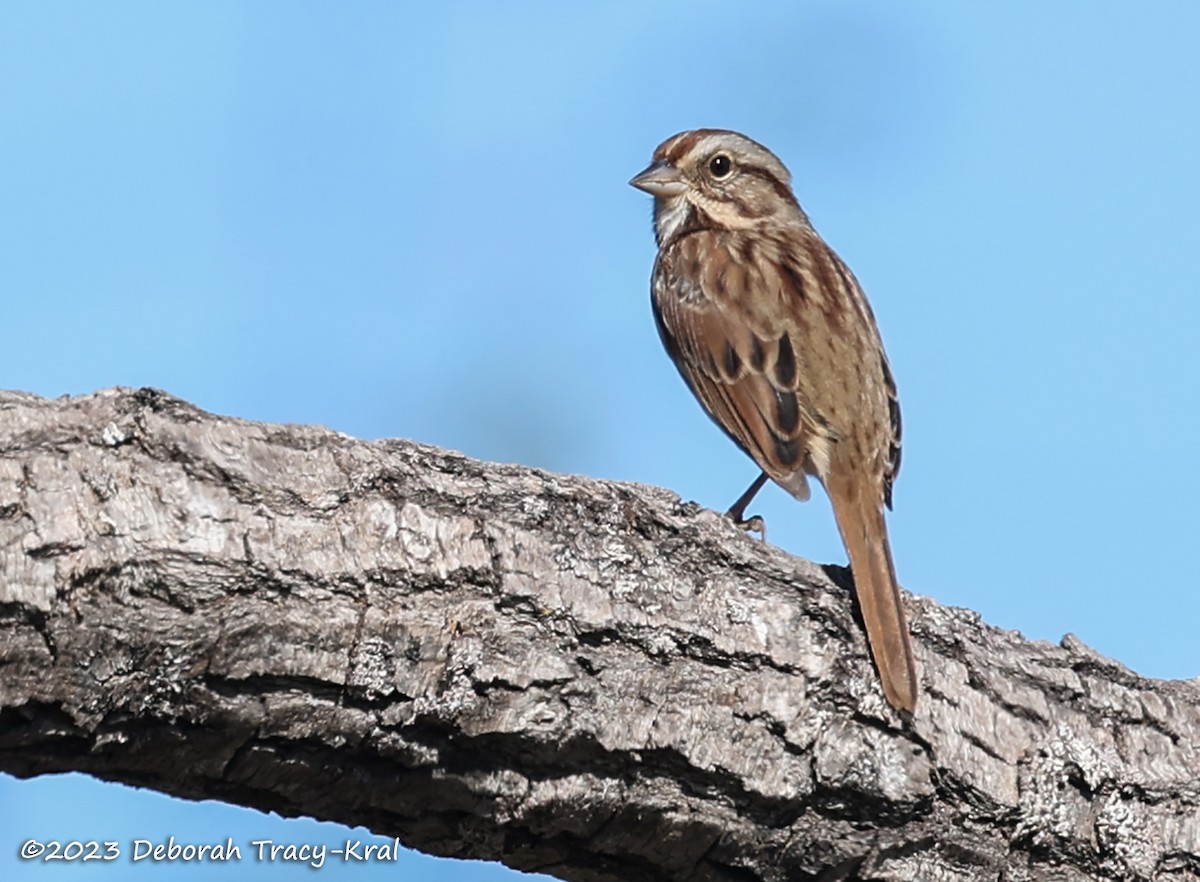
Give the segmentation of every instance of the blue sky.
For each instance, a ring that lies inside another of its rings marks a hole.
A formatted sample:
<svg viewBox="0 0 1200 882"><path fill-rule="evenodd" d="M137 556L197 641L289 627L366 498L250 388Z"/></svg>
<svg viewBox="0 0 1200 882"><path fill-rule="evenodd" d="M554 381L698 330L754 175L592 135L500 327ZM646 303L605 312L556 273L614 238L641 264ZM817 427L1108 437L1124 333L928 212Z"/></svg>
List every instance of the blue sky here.
<svg viewBox="0 0 1200 882"><path fill-rule="evenodd" d="M9 2L0 7L0 386L54 396L116 385L156 385L212 411L261 420L321 424L365 438L404 437L549 469L663 485L713 508L726 508L756 471L701 413L660 348L649 312L647 283L654 252L648 198L625 185L664 137L697 125L737 128L768 145L791 167L801 204L868 289L899 383L905 426L904 464L890 521L900 577L909 590L980 611L988 622L1051 641L1069 632L1148 677L1198 675L1196 545L1200 219L1200 5L1184 2L866 3L344 4L180 2ZM345 839L344 829L69 778L0 781L0 876L34 880L130 870L18 863L23 838ZM771 541L816 561L845 561L825 499L800 505L773 488L760 497ZM405 855L408 878L462 880L516 878L502 868ZM382 876L395 868L325 867L322 878ZM225 869L230 879L262 872L250 861ZM202 869L176 865L165 872L197 878Z"/></svg>

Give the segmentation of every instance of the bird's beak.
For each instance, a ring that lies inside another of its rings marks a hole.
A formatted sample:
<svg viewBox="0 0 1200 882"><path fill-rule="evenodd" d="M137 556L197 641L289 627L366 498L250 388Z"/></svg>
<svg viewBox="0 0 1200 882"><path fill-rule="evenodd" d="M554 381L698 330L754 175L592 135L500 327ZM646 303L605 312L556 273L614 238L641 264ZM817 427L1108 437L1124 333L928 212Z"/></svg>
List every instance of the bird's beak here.
<svg viewBox="0 0 1200 882"><path fill-rule="evenodd" d="M686 191L687 186L678 169L662 161L653 163L629 181L630 185L656 197L667 197L680 195Z"/></svg>

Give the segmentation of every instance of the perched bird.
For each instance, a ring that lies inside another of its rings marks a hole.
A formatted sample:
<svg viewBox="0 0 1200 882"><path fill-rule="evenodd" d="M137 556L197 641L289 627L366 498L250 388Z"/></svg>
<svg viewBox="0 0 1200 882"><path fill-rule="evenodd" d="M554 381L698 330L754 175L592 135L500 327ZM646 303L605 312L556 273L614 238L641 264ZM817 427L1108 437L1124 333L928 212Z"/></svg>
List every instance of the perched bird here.
<svg viewBox="0 0 1200 882"><path fill-rule="evenodd" d="M791 190L789 171L773 153L752 139L732 131L703 129L679 133L657 147L651 164L629 184L654 196L654 231L659 248L652 276L652 306L662 342L683 378L708 414L763 471L728 513L745 527L744 509L769 477L801 501L809 498L808 475L821 482L829 496L850 561L860 608L885 695L895 708L913 710L919 684L887 535L883 506L891 507L892 486L899 470L901 421L895 385L872 311L853 273L815 231Z"/></svg>

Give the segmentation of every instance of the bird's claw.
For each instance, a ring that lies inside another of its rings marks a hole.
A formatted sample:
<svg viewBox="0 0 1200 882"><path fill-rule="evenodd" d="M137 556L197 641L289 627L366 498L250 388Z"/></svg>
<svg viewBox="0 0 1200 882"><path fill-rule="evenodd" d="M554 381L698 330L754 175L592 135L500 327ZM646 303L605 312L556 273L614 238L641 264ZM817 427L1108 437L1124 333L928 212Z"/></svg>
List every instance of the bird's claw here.
<svg viewBox="0 0 1200 882"><path fill-rule="evenodd" d="M766 542L766 528L765 521L760 515L754 515L747 518L743 516L739 513L732 510L726 513L733 524L747 533L759 533L762 541Z"/></svg>

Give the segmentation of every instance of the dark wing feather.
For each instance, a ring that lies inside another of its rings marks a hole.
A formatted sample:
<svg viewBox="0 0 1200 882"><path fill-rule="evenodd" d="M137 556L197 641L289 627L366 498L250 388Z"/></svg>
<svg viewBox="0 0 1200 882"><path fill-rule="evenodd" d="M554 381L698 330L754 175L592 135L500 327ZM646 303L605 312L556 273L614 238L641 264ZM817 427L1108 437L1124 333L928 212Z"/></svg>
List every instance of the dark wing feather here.
<svg viewBox="0 0 1200 882"><path fill-rule="evenodd" d="M886 355L882 355L881 362L887 391L890 426L890 432L888 456L884 476L884 500L888 508L892 509L892 486L899 472L901 461L901 447L902 425L897 389Z"/></svg>

